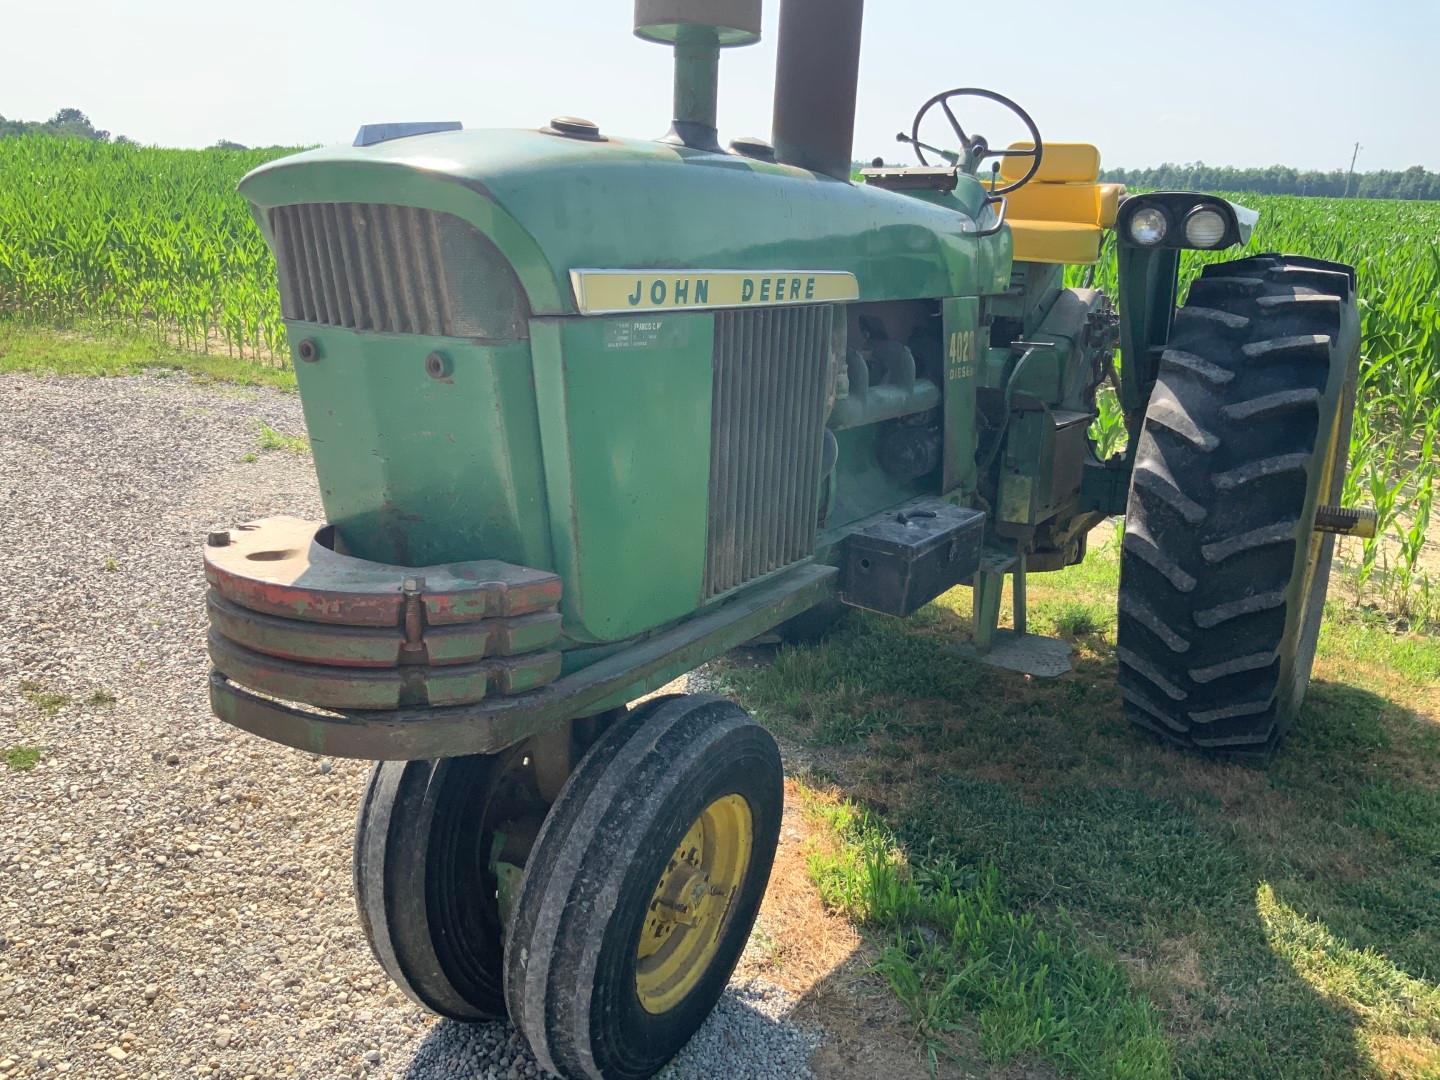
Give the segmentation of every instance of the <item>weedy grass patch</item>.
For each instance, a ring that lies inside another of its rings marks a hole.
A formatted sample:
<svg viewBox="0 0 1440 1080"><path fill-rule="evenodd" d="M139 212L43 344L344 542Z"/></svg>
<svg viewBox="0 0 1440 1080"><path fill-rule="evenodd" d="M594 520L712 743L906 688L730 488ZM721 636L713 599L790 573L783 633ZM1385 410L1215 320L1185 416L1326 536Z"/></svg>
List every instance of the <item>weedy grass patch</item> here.
<svg viewBox="0 0 1440 1080"><path fill-rule="evenodd" d="M291 435L280 432L263 420L259 424L258 448L263 452L284 451L309 455L311 449L308 437L304 435Z"/></svg>
<svg viewBox="0 0 1440 1080"><path fill-rule="evenodd" d="M0 757L4 762L7 768L12 771L29 771L35 767L43 757L43 750L39 747L22 745L9 747L0 752Z"/></svg>
<svg viewBox="0 0 1440 1080"><path fill-rule="evenodd" d="M883 957L881 970L936 1055L961 1035L997 1063L1038 1057L1066 1075L1180 1075L1199 1078L1440 1076L1436 1003L1440 964L1440 638L1393 632L1391 623L1339 601L1328 606L1315 677L1303 714L1271 762L1203 758L1171 749L1126 723L1113 676L1113 607L1119 573L1114 543L1106 540L1080 566L1030 579L1031 615L1038 629L1075 628L1081 611L1099 625L1074 637L1075 671L1059 680L1041 681L976 665L948 652L969 634L969 590L956 590L904 622L858 614L817 647L778 650L773 663L729 664L721 676L745 704L805 751L812 785L841 799L828 804L836 847L811 866L828 902L858 920ZM957 937L949 928L962 911L977 929ZM1132 1063L1094 1072L1088 1061Z"/></svg>
<svg viewBox="0 0 1440 1080"><path fill-rule="evenodd" d="M43 684L33 680L25 680L20 683L20 691L23 698L43 713L53 715L70 704L71 700L69 696L49 689Z"/></svg>
<svg viewBox="0 0 1440 1080"><path fill-rule="evenodd" d="M1070 1075L1099 1078L1163 1078L1172 1074L1172 1057L1153 1005L1133 990L1116 962L1079 945L1070 926L1041 926L1033 914L1017 912L1005 902L994 866L957 864L943 859L912 860L884 826L849 802L809 792L805 812L822 823L834 842L813 852L808 863L823 901L869 928L880 946L876 968L901 1001L924 1042L932 1072L960 1033L997 1064L1033 1058L1061 1066Z"/></svg>

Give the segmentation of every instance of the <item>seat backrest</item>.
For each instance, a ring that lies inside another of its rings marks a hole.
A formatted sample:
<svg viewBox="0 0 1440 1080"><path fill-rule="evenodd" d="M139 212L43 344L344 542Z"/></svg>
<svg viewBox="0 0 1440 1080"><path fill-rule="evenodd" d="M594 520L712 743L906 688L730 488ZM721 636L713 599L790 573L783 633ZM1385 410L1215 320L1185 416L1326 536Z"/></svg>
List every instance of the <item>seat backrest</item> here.
<svg viewBox="0 0 1440 1080"><path fill-rule="evenodd" d="M1031 182L1054 183L1096 183L1100 172L1100 155L1097 147L1092 144L1078 143L1044 143L1040 169ZM1017 180L1024 176L1033 161L1030 157L1001 157L1000 177L1005 182ZM1032 141L1013 142L1008 148L1014 150L1033 149Z"/></svg>

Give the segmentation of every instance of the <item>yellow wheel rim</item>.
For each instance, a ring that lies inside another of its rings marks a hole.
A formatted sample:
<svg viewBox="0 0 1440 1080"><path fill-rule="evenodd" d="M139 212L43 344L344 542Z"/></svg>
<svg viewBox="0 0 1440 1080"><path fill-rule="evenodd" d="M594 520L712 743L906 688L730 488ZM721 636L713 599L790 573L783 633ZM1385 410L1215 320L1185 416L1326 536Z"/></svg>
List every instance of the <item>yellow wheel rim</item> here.
<svg viewBox="0 0 1440 1080"><path fill-rule="evenodd" d="M714 959L749 863L753 842L753 821L749 804L736 793L713 800L693 822L671 856L654 889L636 950L636 991L642 1006L651 1014L663 1014L676 1006L699 982Z"/></svg>
<svg viewBox="0 0 1440 1080"><path fill-rule="evenodd" d="M1333 492L1337 455L1348 452L1348 446L1342 448L1338 446L1344 403L1343 395L1333 417L1329 442L1330 450L1324 463L1317 491L1317 505L1324 505L1337 500L1338 493ZM1326 534L1312 530L1308 544L1302 584L1306 592L1300 597L1301 623L1303 627L1309 600L1309 587L1318 564L1322 545Z"/></svg>

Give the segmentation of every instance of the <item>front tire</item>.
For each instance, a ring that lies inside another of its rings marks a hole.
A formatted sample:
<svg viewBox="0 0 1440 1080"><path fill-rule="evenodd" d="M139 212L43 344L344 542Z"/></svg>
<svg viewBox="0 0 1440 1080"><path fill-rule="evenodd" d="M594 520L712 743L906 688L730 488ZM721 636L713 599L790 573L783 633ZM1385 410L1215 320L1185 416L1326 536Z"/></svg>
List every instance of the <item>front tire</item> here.
<svg viewBox="0 0 1440 1080"><path fill-rule="evenodd" d="M359 810L354 845L354 888L361 925L375 957L392 981L416 1003L439 1015L467 1023L504 1018L501 948L502 930L497 894L500 888L492 864L498 846L535 833L546 808L522 747L494 755L376 763Z"/></svg>
<svg viewBox="0 0 1440 1080"><path fill-rule="evenodd" d="M505 946L505 992L511 1015L543 1067L562 1076L595 1080L638 1080L652 1076L681 1049L709 1014L726 985L749 935L769 877L778 838L783 797L783 774L775 741L738 706L718 696L686 695L659 701L620 722L591 749L565 785L532 850L508 925Z"/></svg>
<svg viewBox="0 0 1440 1080"><path fill-rule="evenodd" d="M1138 441L1122 551L1118 635L1119 683L1128 714L1136 724L1187 746L1265 751L1274 746L1299 709L1309 682L1335 538L1313 532L1317 507L1337 499L1344 479L1359 341L1353 270L1345 266L1292 256L1264 255L1206 267L1178 312Z"/></svg>

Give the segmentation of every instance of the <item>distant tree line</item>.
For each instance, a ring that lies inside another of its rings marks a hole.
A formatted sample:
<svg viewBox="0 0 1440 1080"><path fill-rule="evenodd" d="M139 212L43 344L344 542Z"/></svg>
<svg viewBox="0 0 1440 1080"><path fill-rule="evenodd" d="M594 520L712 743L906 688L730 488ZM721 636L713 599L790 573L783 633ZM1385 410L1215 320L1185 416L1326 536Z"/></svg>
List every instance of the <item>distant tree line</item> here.
<svg viewBox="0 0 1440 1080"><path fill-rule="evenodd" d="M33 133L38 133L98 141L112 141L112 134L108 131L96 128L85 113L76 108L61 108L48 121L27 121L7 119L0 115L0 138L18 136ZM126 143L132 141L123 136L115 136L113 142Z"/></svg>
<svg viewBox="0 0 1440 1080"><path fill-rule="evenodd" d="M61 108L47 121L27 121L8 119L0 114L0 138L13 137L29 134L43 134L125 145L133 145L134 141L122 135L113 136L109 131L96 128L84 112L75 108ZM216 149L235 150L245 150L250 149L241 144L220 138L212 147Z"/></svg>
<svg viewBox="0 0 1440 1080"><path fill-rule="evenodd" d="M1138 169L1108 169L1101 174L1104 180L1147 189L1241 191L1274 194L1391 199L1440 200L1440 175L1417 165L1401 171L1384 170L1350 175L1343 169L1328 171L1300 170L1278 165L1262 168L1240 168L1209 165L1198 162L1189 164L1164 164L1157 167Z"/></svg>

